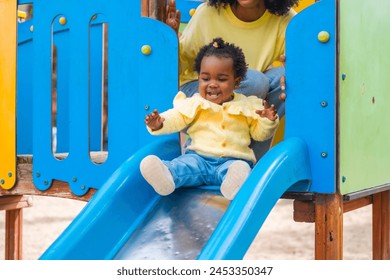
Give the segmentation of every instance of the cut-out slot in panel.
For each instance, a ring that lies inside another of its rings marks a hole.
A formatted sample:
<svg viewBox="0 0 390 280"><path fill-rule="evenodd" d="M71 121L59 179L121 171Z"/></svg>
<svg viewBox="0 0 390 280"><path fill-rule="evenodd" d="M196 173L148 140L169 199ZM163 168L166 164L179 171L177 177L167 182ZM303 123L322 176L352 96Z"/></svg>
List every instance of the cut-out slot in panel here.
<svg viewBox="0 0 390 280"><path fill-rule="evenodd" d="M108 143L108 59L108 24L103 15L97 14L92 17L89 26L89 142L89 147L90 157L92 161L97 164L101 164L106 160L108 153L105 153L105 158L95 162L91 154L95 152L107 151ZM93 143L94 139L100 139L99 143Z"/></svg>
<svg viewBox="0 0 390 280"><path fill-rule="evenodd" d="M69 72L68 46L69 38L69 29L67 29L67 21L66 17L62 15L58 15L52 22L51 37L52 42L51 45L51 108L52 150L53 154L59 161L67 158L62 155L61 157L56 156L56 153L62 153L67 155L69 150L69 92L68 88Z"/></svg>

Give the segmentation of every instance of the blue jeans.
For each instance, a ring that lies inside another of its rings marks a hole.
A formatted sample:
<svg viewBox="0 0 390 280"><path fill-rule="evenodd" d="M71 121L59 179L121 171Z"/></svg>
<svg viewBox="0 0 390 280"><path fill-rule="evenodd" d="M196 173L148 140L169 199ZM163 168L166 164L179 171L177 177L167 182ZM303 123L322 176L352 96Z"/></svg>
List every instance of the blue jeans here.
<svg viewBox="0 0 390 280"><path fill-rule="evenodd" d="M285 75L285 68L281 66L270 69L265 73L255 70L249 69L246 75L235 92L249 96L254 95L266 100L269 105L274 104L277 110L280 119L285 115L285 102L279 100L279 95L283 92L280 87L280 78ZM252 140L250 146L254 151L257 161L269 150L272 142L272 138L265 141L260 142ZM180 89L182 91L189 97L198 92L198 81L196 80L183 85ZM188 146L190 139L184 144L184 149Z"/></svg>
<svg viewBox="0 0 390 280"><path fill-rule="evenodd" d="M170 161L162 161L168 168L172 174L176 188L183 187L193 187L206 185L213 186L217 186L221 185L231 164L240 159L232 158L217 158L200 155L192 151L187 151L186 153ZM245 161L251 166L253 165L251 162Z"/></svg>

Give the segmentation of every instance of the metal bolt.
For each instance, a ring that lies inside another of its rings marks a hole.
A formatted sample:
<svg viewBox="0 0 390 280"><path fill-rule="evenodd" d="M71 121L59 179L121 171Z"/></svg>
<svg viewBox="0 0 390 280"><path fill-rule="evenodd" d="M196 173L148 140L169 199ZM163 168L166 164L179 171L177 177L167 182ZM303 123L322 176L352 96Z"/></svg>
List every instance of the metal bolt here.
<svg viewBox="0 0 390 280"><path fill-rule="evenodd" d="M344 183L346 181L346 177L344 176L342 176L342 182Z"/></svg>
<svg viewBox="0 0 390 280"><path fill-rule="evenodd" d="M47 185L48 183L48 181L46 180L44 180L44 184Z"/></svg>
<svg viewBox="0 0 390 280"><path fill-rule="evenodd" d="M73 182L76 182L77 180L76 176L75 178L74 176L72 179Z"/></svg>
<svg viewBox="0 0 390 280"><path fill-rule="evenodd" d="M12 175L12 172L8 172L8 177L12 177L13 173Z"/></svg>
<svg viewBox="0 0 390 280"><path fill-rule="evenodd" d="M150 108L149 105L145 105L144 108L147 112Z"/></svg>
<svg viewBox="0 0 390 280"><path fill-rule="evenodd" d="M42 175L38 172L36 172L36 177L40 177Z"/></svg>
<svg viewBox="0 0 390 280"><path fill-rule="evenodd" d="M3 180L2 178L0 181L0 184L4 184L5 182L4 178Z"/></svg>
<svg viewBox="0 0 390 280"><path fill-rule="evenodd" d="M328 154L326 152L322 152L321 155L321 157L326 158Z"/></svg>
<svg viewBox="0 0 390 280"><path fill-rule="evenodd" d="M344 73L342 73L342 80L345 80L346 78L346 74Z"/></svg>
<svg viewBox="0 0 390 280"><path fill-rule="evenodd" d="M323 107L327 107L328 105L327 101L321 101L321 106Z"/></svg>
<svg viewBox="0 0 390 280"><path fill-rule="evenodd" d="M82 184L81 189L84 190L85 188L84 184L83 186Z"/></svg>

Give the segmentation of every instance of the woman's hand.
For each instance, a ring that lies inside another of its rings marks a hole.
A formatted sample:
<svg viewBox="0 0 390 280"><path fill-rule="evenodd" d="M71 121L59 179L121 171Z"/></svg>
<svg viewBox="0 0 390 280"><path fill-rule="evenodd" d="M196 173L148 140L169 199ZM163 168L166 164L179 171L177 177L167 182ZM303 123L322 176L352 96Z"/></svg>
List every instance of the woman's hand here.
<svg viewBox="0 0 390 280"><path fill-rule="evenodd" d="M283 92L279 95L278 99L282 101L285 101L286 97L286 92L285 94L286 87L285 76L282 76L280 79L280 87L282 91ZM286 56L285 55L281 55L280 58L280 63L281 61L284 67L285 67Z"/></svg>
<svg viewBox="0 0 390 280"><path fill-rule="evenodd" d="M180 11L176 9L176 5L175 0L169 0L169 2L167 6L166 7L166 21L165 23L173 29L175 30L176 34L178 34L180 25L181 15Z"/></svg>

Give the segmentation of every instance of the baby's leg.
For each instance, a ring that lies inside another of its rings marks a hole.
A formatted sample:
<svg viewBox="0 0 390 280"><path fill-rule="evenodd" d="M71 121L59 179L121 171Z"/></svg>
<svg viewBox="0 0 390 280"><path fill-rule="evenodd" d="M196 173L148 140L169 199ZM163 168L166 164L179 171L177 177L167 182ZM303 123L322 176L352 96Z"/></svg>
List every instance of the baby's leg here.
<svg viewBox="0 0 390 280"><path fill-rule="evenodd" d="M209 169L206 161L201 157L195 153L191 152L179 156L171 161L162 161L169 169L172 174L175 184L176 188L183 187L188 187L205 185L207 181L207 177L209 173Z"/></svg>

